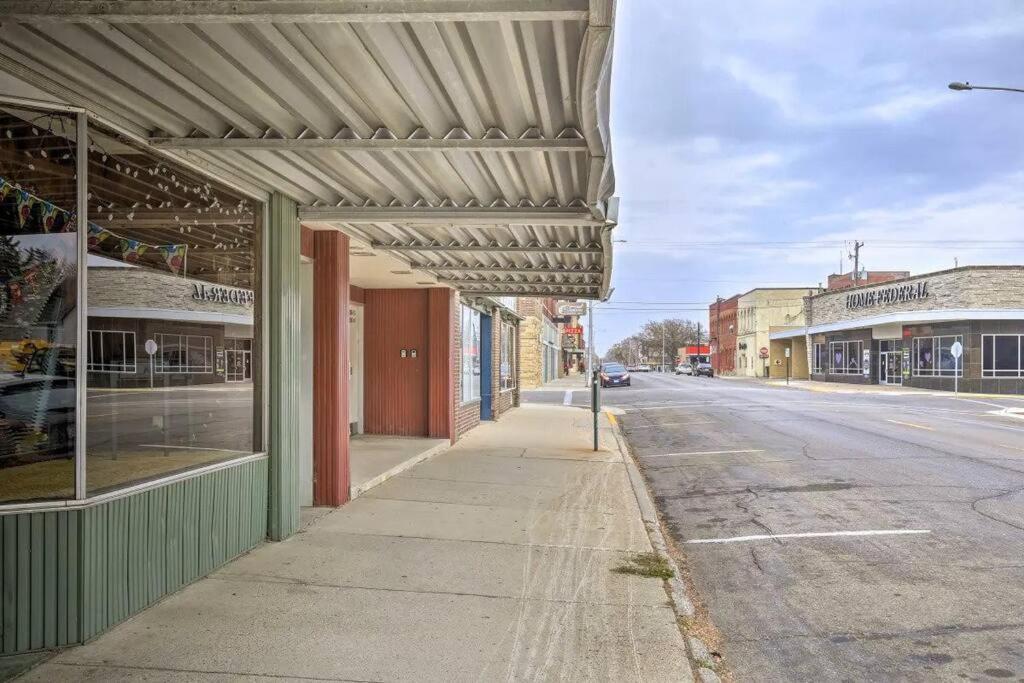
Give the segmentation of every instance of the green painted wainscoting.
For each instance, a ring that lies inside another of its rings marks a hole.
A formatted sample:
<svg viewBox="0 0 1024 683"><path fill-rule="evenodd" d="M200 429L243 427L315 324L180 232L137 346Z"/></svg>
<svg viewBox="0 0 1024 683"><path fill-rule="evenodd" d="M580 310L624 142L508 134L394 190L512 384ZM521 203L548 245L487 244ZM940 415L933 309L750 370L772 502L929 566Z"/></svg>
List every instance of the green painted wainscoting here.
<svg viewBox="0 0 1024 683"><path fill-rule="evenodd" d="M2 654L11 654L84 642L250 549L267 538L268 460L261 458L79 509L0 515L0 617Z"/></svg>

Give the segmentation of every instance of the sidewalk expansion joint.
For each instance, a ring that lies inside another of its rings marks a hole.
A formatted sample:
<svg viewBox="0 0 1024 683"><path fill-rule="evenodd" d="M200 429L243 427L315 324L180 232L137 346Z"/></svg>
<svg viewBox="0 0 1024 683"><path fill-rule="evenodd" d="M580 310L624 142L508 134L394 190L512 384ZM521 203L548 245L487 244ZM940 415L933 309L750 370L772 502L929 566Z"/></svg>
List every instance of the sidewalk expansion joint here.
<svg viewBox="0 0 1024 683"><path fill-rule="evenodd" d="M506 482L482 481L433 477L429 477L406 475L402 474L395 477L392 479L399 479L435 481L450 483L458 483L484 485L499 486L513 486L533 488L540 488L560 490L565 490L564 486L540 484L535 483L523 484L510 483Z"/></svg>
<svg viewBox="0 0 1024 683"><path fill-rule="evenodd" d="M383 496L366 495L367 500L377 500L399 502L421 503L456 506L491 508L497 508L509 510L526 510L521 506L447 501L415 498L398 498ZM541 515L547 512L556 513L569 511L584 512L593 512L608 515L617 514L613 511L604 511L596 507L574 506L569 506L548 510L542 509L538 511Z"/></svg>
<svg viewBox="0 0 1024 683"><path fill-rule="evenodd" d="M414 589L346 584L334 584L258 574L231 573L233 574L219 574L209 578L222 581L234 580L250 583L260 583L299 586L334 590L372 591L450 597L468 597L495 600L503 600L516 602L523 601L534 603L546 603L566 605L595 605L615 607L624 607L654 610L671 609L664 602L657 604L639 604L635 602L606 601L495 594L453 591Z"/></svg>
<svg viewBox="0 0 1024 683"><path fill-rule="evenodd" d="M350 531L343 530L341 531L328 531L333 534L385 538L392 538L465 543L480 543L516 547L545 548L622 553L636 552L631 549L581 545L533 543L519 543L508 541L500 541L476 539L467 539L380 533Z"/></svg>
<svg viewBox="0 0 1024 683"><path fill-rule="evenodd" d="M101 668L161 672L174 672L195 674L218 675L271 678L289 680L320 681L335 683L386 683L375 679L328 678L305 676L291 674L255 673L225 670L211 670L120 664L115 664L106 661L102 662L51 662L56 665L83 668Z"/></svg>

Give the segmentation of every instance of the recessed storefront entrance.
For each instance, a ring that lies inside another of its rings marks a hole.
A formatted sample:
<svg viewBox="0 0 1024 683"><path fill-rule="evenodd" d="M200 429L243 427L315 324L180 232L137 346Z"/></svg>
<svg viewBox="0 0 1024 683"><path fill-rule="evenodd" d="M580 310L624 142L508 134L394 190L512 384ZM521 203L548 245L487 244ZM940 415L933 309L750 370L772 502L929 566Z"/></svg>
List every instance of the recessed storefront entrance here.
<svg viewBox="0 0 1024 683"><path fill-rule="evenodd" d="M903 385L903 368L901 344L900 340L879 340L879 349L878 380L880 384Z"/></svg>

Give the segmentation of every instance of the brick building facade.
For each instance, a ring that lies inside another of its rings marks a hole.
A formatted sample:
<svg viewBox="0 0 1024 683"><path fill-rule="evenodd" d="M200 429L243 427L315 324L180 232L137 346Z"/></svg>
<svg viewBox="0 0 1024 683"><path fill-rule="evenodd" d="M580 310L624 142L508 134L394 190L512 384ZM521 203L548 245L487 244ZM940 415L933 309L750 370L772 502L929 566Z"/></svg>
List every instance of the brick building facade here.
<svg viewBox="0 0 1024 683"><path fill-rule="evenodd" d="M737 347L737 315L739 295L735 295L727 299L720 298L709 306L709 334L711 354L711 362L715 373L726 374L731 374L735 371Z"/></svg>

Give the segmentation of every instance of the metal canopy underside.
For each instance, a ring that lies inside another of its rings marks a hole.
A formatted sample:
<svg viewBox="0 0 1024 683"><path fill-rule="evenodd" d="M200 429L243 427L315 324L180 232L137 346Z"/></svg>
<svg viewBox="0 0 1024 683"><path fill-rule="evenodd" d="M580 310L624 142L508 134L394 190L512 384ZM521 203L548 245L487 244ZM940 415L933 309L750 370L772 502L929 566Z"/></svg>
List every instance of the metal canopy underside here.
<svg viewBox="0 0 1024 683"><path fill-rule="evenodd" d="M615 219L608 110L614 0L410 0L94 2L56 0L48 3L0 1L0 68L72 105L87 107L123 130L253 193L280 191L300 201L304 223L345 230L372 248L385 250L457 288L494 294L597 297L607 292L611 263L610 231Z"/></svg>

